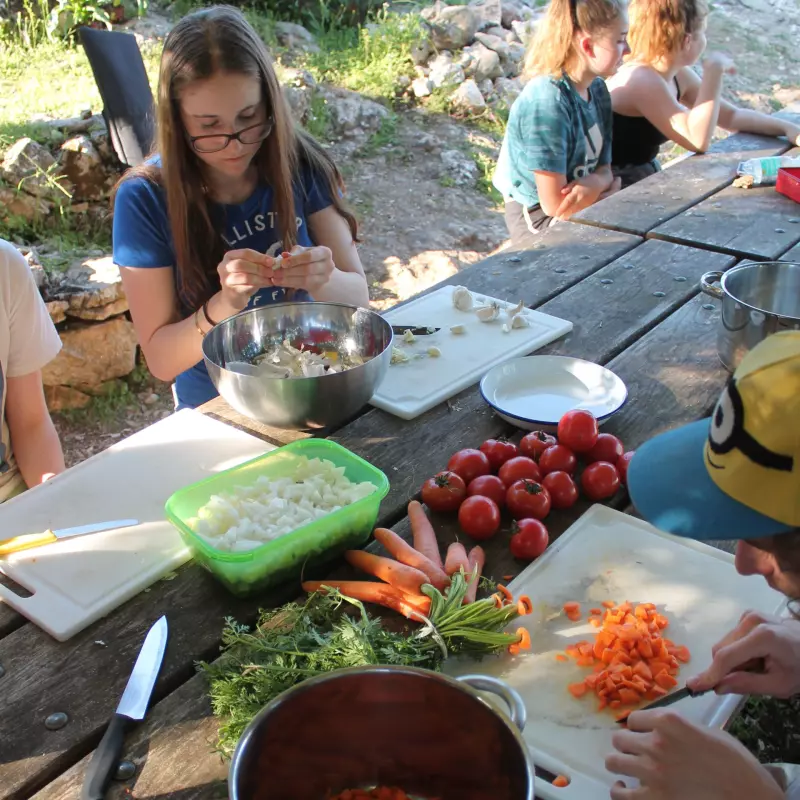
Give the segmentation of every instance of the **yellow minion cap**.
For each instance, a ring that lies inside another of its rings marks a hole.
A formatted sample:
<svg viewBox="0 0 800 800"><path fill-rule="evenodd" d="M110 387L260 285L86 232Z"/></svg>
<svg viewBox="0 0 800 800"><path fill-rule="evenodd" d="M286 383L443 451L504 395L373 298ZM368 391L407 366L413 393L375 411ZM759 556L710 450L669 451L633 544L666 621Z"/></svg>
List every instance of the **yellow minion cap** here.
<svg viewBox="0 0 800 800"><path fill-rule="evenodd" d="M800 527L800 331L785 331L768 337L746 355L720 398L712 416L705 456L706 465L713 482L726 494L754 510L786 525Z"/></svg>

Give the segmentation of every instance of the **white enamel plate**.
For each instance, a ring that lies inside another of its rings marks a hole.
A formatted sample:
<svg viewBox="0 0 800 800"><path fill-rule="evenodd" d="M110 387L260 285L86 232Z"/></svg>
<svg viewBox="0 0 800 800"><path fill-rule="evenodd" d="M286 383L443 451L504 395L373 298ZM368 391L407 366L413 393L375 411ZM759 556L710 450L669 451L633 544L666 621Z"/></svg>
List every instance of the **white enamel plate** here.
<svg viewBox="0 0 800 800"><path fill-rule="evenodd" d="M620 378L606 368L591 362L569 357L553 356L530 356L512 360L494 367L480 381L480 390L484 399L500 417L516 427L527 430L555 428L563 413L575 409L589 410L601 423L622 407L627 400L627 388Z"/></svg>

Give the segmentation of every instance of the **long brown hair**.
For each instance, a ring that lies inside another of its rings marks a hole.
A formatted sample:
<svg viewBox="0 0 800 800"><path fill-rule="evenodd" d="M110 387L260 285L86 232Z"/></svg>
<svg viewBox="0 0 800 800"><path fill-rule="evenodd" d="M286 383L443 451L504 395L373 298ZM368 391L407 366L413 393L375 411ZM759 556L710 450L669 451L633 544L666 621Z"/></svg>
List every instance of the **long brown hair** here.
<svg viewBox="0 0 800 800"><path fill-rule="evenodd" d="M700 29L709 12L707 0L631 0L629 7L629 28L628 41L631 52L626 60L634 60L650 64L674 54L682 47L687 36L692 35Z"/></svg>
<svg viewBox="0 0 800 800"><path fill-rule="evenodd" d="M579 30L591 35L607 29L617 21L626 8L623 0L551 0L547 13L539 24L535 35L528 44L523 71L527 78L543 75L560 78L564 72L572 72L578 64L579 56L575 47L575 35Z"/></svg>
<svg viewBox="0 0 800 800"><path fill-rule="evenodd" d="M239 11L229 6L214 6L193 12L179 21L167 36L160 64L156 121L157 134L155 151L160 157L160 165L146 164L128 171L121 181L142 177L162 186L165 192L176 263L179 300L189 308L197 308L219 290L216 269L226 250L218 220L212 219L208 190L203 177L202 163L189 145L180 115L180 92L190 83L209 78L220 72L246 75L260 80L266 112L273 120L273 130L253 158L260 180L271 185L284 248L289 249L297 242L294 190L302 167L307 166L322 178L336 209L348 223L353 239L357 241L357 222L341 200L343 180L333 161L312 137L295 125L265 45Z"/></svg>

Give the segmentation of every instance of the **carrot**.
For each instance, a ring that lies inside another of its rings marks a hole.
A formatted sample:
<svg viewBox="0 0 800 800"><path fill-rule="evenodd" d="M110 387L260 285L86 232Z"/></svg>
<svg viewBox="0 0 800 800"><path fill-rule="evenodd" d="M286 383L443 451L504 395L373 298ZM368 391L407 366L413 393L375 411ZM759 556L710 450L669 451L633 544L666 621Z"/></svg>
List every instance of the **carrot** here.
<svg viewBox="0 0 800 800"><path fill-rule="evenodd" d="M601 603L601 605L605 607L607 609L612 609L616 605L614 601L606 600Z"/></svg>
<svg viewBox="0 0 800 800"><path fill-rule="evenodd" d="M568 660L567 656L566 656L562 654L557 654L555 657L557 661L563 662L567 662Z"/></svg>
<svg viewBox="0 0 800 800"><path fill-rule="evenodd" d="M553 786L559 788L563 788L569 785L570 783L569 779L563 775L559 775L555 777L552 783Z"/></svg>
<svg viewBox="0 0 800 800"><path fill-rule="evenodd" d="M408 506L408 515L413 538L414 549L423 554L442 570L444 566L442 562L437 538L434 530L421 504L416 501L411 501Z"/></svg>
<svg viewBox="0 0 800 800"><path fill-rule="evenodd" d="M576 698L581 697L588 691L588 687L584 681L581 682L569 684L568 689L571 694Z"/></svg>
<svg viewBox="0 0 800 800"><path fill-rule="evenodd" d="M444 570L447 575L451 576L461 568L463 567L465 573L469 574L468 556L464 545L459 542L454 542L448 548L444 565Z"/></svg>
<svg viewBox="0 0 800 800"><path fill-rule="evenodd" d="M413 548L393 531L382 528L377 528L374 533L375 539L380 542L393 558L406 565L418 569L426 575L430 583L441 591L449 585L449 579L442 567L438 566L424 555Z"/></svg>
<svg viewBox="0 0 800 800"><path fill-rule="evenodd" d="M512 593L505 586L501 584L497 584L497 588L504 598L504 604L510 604L514 599Z"/></svg>
<svg viewBox="0 0 800 800"><path fill-rule="evenodd" d="M504 581L508 582L512 580L513 579L513 575L509 575L511 574L507 575L503 575L502 578Z"/></svg>
<svg viewBox="0 0 800 800"><path fill-rule="evenodd" d="M517 604L518 608L518 613L523 616L531 614L533 611L533 605L530 597L526 595L523 595L518 598Z"/></svg>
<svg viewBox="0 0 800 800"><path fill-rule="evenodd" d="M564 603L563 608L564 612L568 615L580 611L580 603L572 601Z"/></svg>
<svg viewBox="0 0 800 800"><path fill-rule="evenodd" d="M468 566L467 573L469 582L463 603L470 603L475 601L481 575L485 562L485 552L481 546L475 546L470 551L468 555Z"/></svg>
<svg viewBox="0 0 800 800"><path fill-rule="evenodd" d="M419 570L391 559L371 554L364 551L351 550L345 552L345 559L354 567L366 573L379 578L390 585L407 592L419 594L421 586L429 581L426 574Z"/></svg>
<svg viewBox="0 0 800 800"><path fill-rule="evenodd" d="M431 600L424 595L407 593L397 588L376 582L364 581L330 580L326 581L307 581L302 584L302 588L309 593L319 591L325 593L326 588L337 589L343 594L354 599L383 606L399 613L411 619L419 619L420 615L427 616L430 611Z"/></svg>

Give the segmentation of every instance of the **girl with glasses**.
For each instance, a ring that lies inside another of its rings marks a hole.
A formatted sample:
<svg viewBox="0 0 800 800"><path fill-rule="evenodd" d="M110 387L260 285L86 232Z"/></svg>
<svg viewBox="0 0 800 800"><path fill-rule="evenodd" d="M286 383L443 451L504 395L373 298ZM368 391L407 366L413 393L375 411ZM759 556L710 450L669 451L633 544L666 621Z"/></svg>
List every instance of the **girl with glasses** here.
<svg viewBox="0 0 800 800"><path fill-rule="evenodd" d="M553 0L528 48L523 75L530 80L512 107L493 182L505 198L505 216L514 249L525 249L533 246L539 231L549 226L554 218L565 219L619 188L611 173L611 102L603 79L615 73L626 52L627 17L624 0Z"/></svg>
<svg viewBox="0 0 800 800"><path fill-rule="evenodd" d="M704 152L709 146L716 127L771 136L787 136L793 144L800 144L800 126L751 110L739 108L721 99L724 75L735 72L734 64L728 57L718 53L709 53L703 60L702 79L691 68L702 56L706 46L706 25L709 9L706 0L633 0L630 4L630 56L617 74L608 81L614 113L612 162L625 187L660 170L657 155L661 146L671 140L689 151Z"/></svg>
<svg viewBox="0 0 800 800"><path fill-rule="evenodd" d="M202 337L218 322L249 307L288 300L334 301L363 306L369 305L367 282L356 249L357 223L342 201L343 178L325 151L293 122L265 46L240 12L226 7L211 7L192 13L178 22L166 39L160 67L157 112L157 154L144 165L129 171L117 185L114 202L113 254L122 276L133 320L150 371L161 380L173 381L178 408L198 406L217 395L202 361Z"/></svg>

